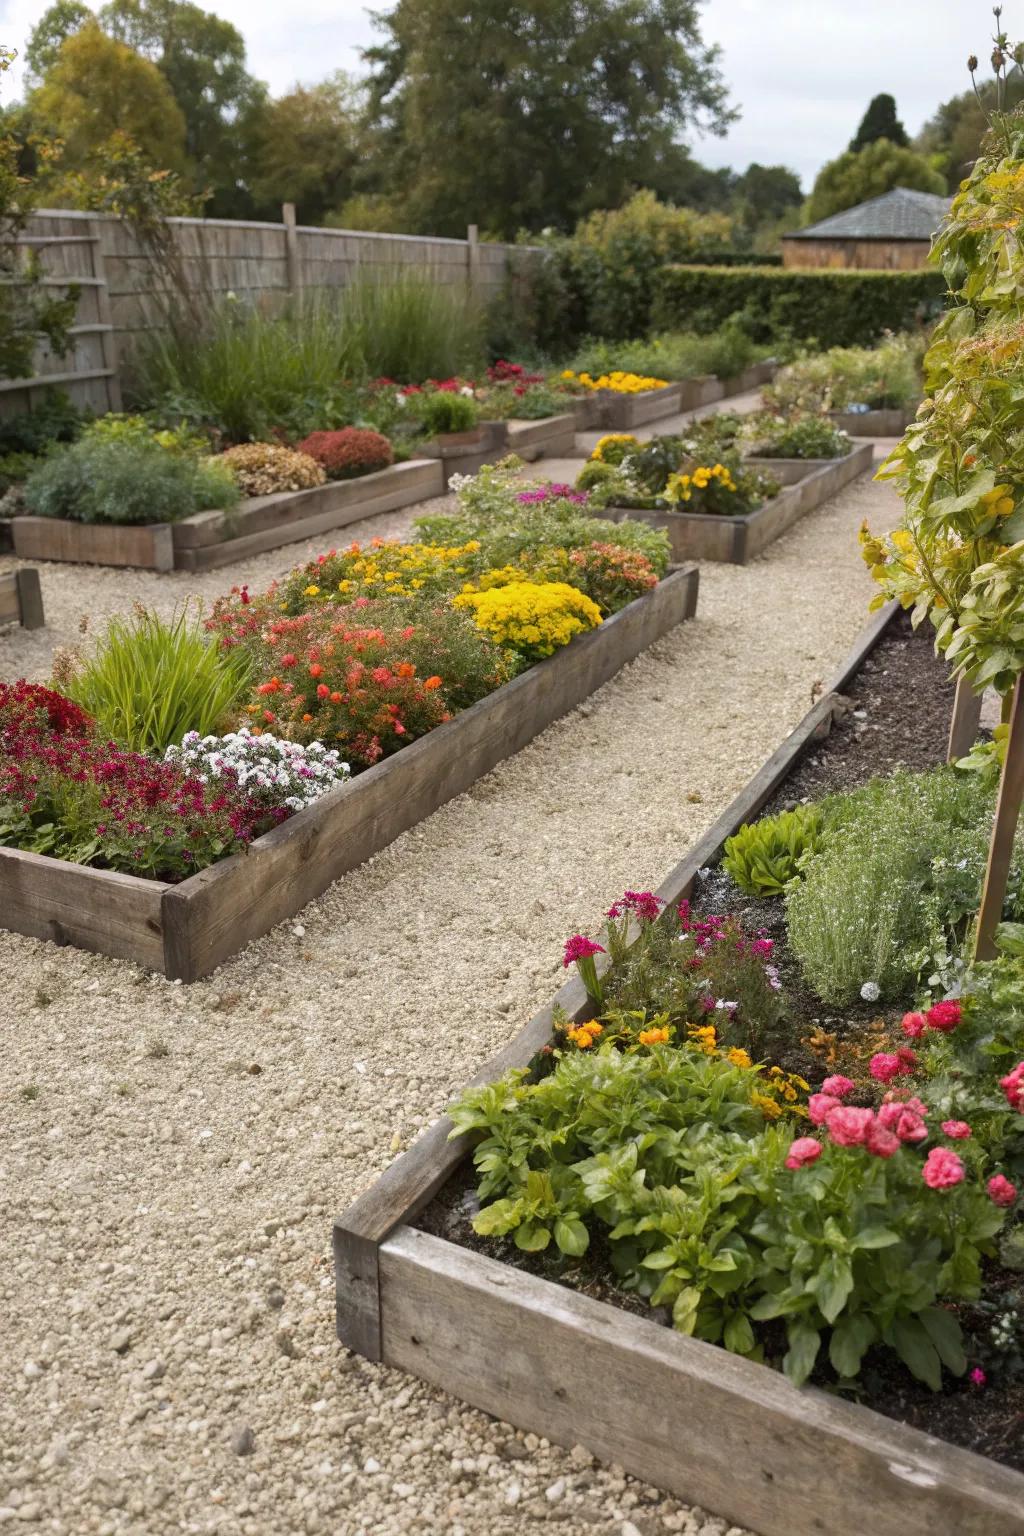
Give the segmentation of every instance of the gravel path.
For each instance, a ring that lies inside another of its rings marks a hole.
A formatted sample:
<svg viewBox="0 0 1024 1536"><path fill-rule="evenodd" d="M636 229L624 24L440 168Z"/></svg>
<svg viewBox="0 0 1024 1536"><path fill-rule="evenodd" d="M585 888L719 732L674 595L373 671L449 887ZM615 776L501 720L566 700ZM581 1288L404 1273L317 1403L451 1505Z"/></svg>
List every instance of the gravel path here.
<svg viewBox="0 0 1024 1536"><path fill-rule="evenodd" d="M621 889L657 883L796 721L863 625L870 584L855 548L862 517L885 525L897 506L891 489L861 479L747 567L704 566L698 620L680 627L532 745L204 982L185 989L118 962L0 933L0 1150L6 1238L0 1277L0 1525L77 1536L156 1536L217 1530L227 1536L389 1536L402 1531L463 1536L523 1536L550 1521L566 1536L724 1536L729 1527L591 1460L516 1431L394 1372L347 1355L334 1338L329 1222L560 984L559 947L566 933L590 926ZM243 577L255 585L291 567L295 547L231 570L191 579L44 566L48 629L0 635L0 675L46 675L50 647L76 638L80 613L101 617L138 598L166 609L192 585L210 596Z"/></svg>

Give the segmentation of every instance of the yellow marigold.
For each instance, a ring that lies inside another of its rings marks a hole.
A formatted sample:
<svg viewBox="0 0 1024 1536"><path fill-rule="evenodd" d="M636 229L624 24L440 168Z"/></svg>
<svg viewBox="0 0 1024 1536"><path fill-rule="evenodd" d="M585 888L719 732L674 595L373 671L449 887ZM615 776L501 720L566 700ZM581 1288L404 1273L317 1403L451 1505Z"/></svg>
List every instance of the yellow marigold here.
<svg viewBox="0 0 1024 1536"><path fill-rule="evenodd" d="M717 1044L717 1036L715 1026L709 1025L705 1026L687 1026L687 1036L691 1043L701 1050L709 1054L715 1051Z"/></svg>
<svg viewBox="0 0 1024 1536"><path fill-rule="evenodd" d="M638 1036L639 1042L644 1045L651 1045L667 1043L670 1037L668 1029L662 1027L641 1031Z"/></svg>
<svg viewBox="0 0 1024 1536"><path fill-rule="evenodd" d="M753 1065L751 1059L747 1052L741 1048L733 1047L727 1050L725 1054L725 1059L735 1066L741 1068L749 1068Z"/></svg>
<svg viewBox="0 0 1024 1536"><path fill-rule="evenodd" d="M566 1030L567 1038L580 1049L588 1049L592 1047L595 1039L603 1033L603 1027L597 1021L593 1020L581 1024L574 1028Z"/></svg>
<svg viewBox="0 0 1024 1536"><path fill-rule="evenodd" d="M634 435L626 433L610 433L602 436L597 443L590 456L592 461L604 462L609 450L620 446L639 447L639 441ZM615 455L617 463L622 455Z"/></svg>
<svg viewBox="0 0 1024 1536"><path fill-rule="evenodd" d="M772 1098L755 1090L750 1095L750 1104L759 1109L766 1120L775 1120L781 1117L783 1113L782 1107Z"/></svg>

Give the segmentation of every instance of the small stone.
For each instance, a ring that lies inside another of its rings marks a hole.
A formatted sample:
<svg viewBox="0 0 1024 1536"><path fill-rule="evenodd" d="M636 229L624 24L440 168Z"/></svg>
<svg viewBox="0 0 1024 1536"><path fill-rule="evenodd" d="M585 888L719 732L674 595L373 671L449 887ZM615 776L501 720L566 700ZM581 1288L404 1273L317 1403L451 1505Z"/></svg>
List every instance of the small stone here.
<svg viewBox="0 0 1024 1536"><path fill-rule="evenodd" d="M517 1439L509 1439L501 1448L501 1455L506 1459L519 1461L528 1459L529 1451L523 1443Z"/></svg>
<svg viewBox="0 0 1024 1536"><path fill-rule="evenodd" d="M522 1489L521 1484L517 1481L512 1481L506 1488L504 1501L507 1505L514 1506L518 1504L522 1496Z"/></svg>
<svg viewBox="0 0 1024 1536"><path fill-rule="evenodd" d="M290 1330L286 1328L280 1328L275 1336L277 1345L281 1354L292 1359L298 1358L298 1353Z"/></svg>
<svg viewBox="0 0 1024 1536"><path fill-rule="evenodd" d="M382 1467L381 1463L371 1456L364 1461L364 1472L372 1475L382 1471Z"/></svg>
<svg viewBox="0 0 1024 1536"><path fill-rule="evenodd" d="M113 1335L110 1348L117 1354L122 1355L128 1351L132 1342L132 1331L128 1328L122 1328Z"/></svg>
<svg viewBox="0 0 1024 1536"><path fill-rule="evenodd" d="M30 1360L25 1362L23 1369L23 1373L25 1377L31 1380L37 1379L41 1377L43 1373L42 1367L35 1361Z"/></svg>
<svg viewBox="0 0 1024 1536"><path fill-rule="evenodd" d="M253 1076L262 1074L263 1069L259 1063L252 1063L247 1069L248 1074Z"/></svg>
<svg viewBox="0 0 1024 1536"><path fill-rule="evenodd" d="M239 1456L247 1456L253 1453L255 1446L255 1436L250 1426L242 1425L233 1432L230 1439L231 1447L235 1454Z"/></svg>
<svg viewBox="0 0 1024 1536"><path fill-rule="evenodd" d="M165 1374L166 1370L166 1366L165 1362L159 1359L155 1359L148 1362L142 1369L142 1376L145 1381L152 1382L157 1382L161 1380Z"/></svg>
<svg viewBox="0 0 1024 1536"><path fill-rule="evenodd" d="M692 791L687 794L687 802L695 804L703 803L703 798L702 794L696 791Z"/></svg>
<svg viewBox="0 0 1024 1536"><path fill-rule="evenodd" d="M292 934L298 938L304 938L306 931L304 925L300 924L295 924L292 928Z"/></svg>
<svg viewBox="0 0 1024 1536"><path fill-rule="evenodd" d="M545 1496L549 1503L556 1503L560 1501L564 1495L566 1486L566 1482L565 1478L561 1478L545 1489Z"/></svg>
<svg viewBox="0 0 1024 1536"><path fill-rule="evenodd" d="M642 1536L642 1534L635 1524L629 1520L625 1520L620 1527L620 1536Z"/></svg>

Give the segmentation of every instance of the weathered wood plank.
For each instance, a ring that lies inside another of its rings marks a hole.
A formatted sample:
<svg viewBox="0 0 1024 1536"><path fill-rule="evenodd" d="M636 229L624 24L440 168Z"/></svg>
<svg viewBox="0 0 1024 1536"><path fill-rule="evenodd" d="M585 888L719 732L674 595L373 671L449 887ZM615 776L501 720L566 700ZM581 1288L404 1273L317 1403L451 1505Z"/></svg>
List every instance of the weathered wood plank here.
<svg viewBox="0 0 1024 1536"><path fill-rule="evenodd" d="M914 409L892 408L873 410L861 413L834 411L827 413L834 423L854 438L900 437L916 414Z"/></svg>
<svg viewBox="0 0 1024 1536"><path fill-rule="evenodd" d="M1024 799L1024 679L1019 678L1014 685L1005 754L1000 780L990 842L989 854L975 934L974 955L975 960L992 960L996 956L995 934L1002 917L1016 832Z"/></svg>
<svg viewBox="0 0 1024 1536"><path fill-rule="evenodd" d="M458 794L586 698L649 645L696 610L698 572L692 567L669 574L658 586L592 631L436 729L258 840L244 855L236 855L200 872L165 894L164 909L168 937L167 974L190 981L208 973L254 938L297 911L331 884Z"/></svg>
<svg viewBox="0 0 1024 1536"><path fill-rule="evenodd" d="M14 573L14 579L21 625L24 629L33 630L44 626L44 612L39 572L31 568L21 568Z"/></svg>
<svg viewBox="0 0 1024 1536"><path fill-rule="evenodd" d="M982 705L982 694L975 691L966 676L961 674L956 684L947 749L947 762L954 763L967 754L976 740L980 724Z"/></svg>
<svg viewBox="0 0 1024 1536"><path fill-rule="evenodd" d="M168 887L162 882L87 867L7 847L0 847L0 926L11 931L136 962L152 969L162 969L163 951L161 900Z"/></svg>
<svg viewBox="0 0 1024 1536"><path fill-rule="evenodd" d="M0 625L21 623L21 608L16 573L11 573L0 576Z"/></svg>
<svg viewBox="0 0 1024 1536"><path fill-rule="evenodd" d="M716 1347L405 1226L380 1249L380 1285L384 1319L383 1359L506 1421L568 1447L581 1442L599 1458L765 1536L864 1536L904 1536L910 1531L945 1533L949 1536L1020 1536L1024 1476L815 1388L796 1390L778 1373Z"/></svg>
<svg viewBox="0 0 1024 1536"><path fill-rule="evenodd" d="M572 456L575 451L576 418L574 411L534 421L509 420L507 424L507 440L509 450L530 461L542 457Z"/></svg>
<svg viewBox="0 0 1024 1536"><path fill-rule="evenodd" d="M171 524L138 525L86 524L66 520L32 516L22 516L12 520L15 554L24 559L93 563L115 567L131 566L164 571L174 568Z"/></svg>

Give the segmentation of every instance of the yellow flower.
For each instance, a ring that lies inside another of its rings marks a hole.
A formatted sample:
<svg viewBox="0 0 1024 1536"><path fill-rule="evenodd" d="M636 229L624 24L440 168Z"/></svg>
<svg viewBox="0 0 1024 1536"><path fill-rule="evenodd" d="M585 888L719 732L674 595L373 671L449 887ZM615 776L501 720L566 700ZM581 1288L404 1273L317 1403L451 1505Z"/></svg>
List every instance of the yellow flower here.
<svg viewBox="0 0 1024 1536"><path fill-rule="evenodd" d="M725 1054L725 1058L731 1064L739 1068L750 1068L752 1065L751 1058L745 1050L736 1047L732 1047L727 1050Z"/></svg>
<svg viewBox="0 0 1024 1536"><path fill-rule="evenodd" d="M566 1030L567 1038L580 1049L588 1049L592 1047L595 1039L603 1033L603 1027L595 1019Z"/></svg>
<svg viewBox="0 0 1024 1536"><path fill-rule="evenodd" d="M696 1048L708 1054L713 1053L717 1045L717 1039L716 1028L712 1025L706 1026L687 1026L687 1037Z"/></svg>
<svg viewBox="0 0 1024 1536"><path fill-rule="evenodd" d="M782 1107L773 1099L755 1090L750 1095L750 1104L759 1109L766 1120L775 1120L780 1118L783 1113Z"/></svg>
<svg viewBox="0 0 1024 1536"><path fill-rule="evenodd" d="M654 1045L668 1042L670 1036L668 1028L661 1027L641 1031L638 1036L639 1043L643 1045Z"/></svg>

